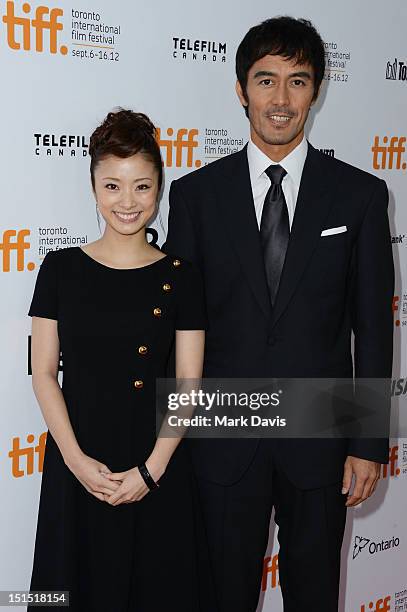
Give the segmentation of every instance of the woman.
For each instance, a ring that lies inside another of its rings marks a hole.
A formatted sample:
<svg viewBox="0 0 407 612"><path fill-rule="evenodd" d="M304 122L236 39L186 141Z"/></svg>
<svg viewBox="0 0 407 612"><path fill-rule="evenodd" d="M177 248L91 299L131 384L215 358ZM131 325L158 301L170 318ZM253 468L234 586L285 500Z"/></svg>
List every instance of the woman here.
<svg viewBox="0 0 407 612"><path fill-rule="evenodd" d="M109 114L90 139L91 178L98 209L106 224L102 238L82 248L74 247L47 254L41 266L29 314L32 318L32 357L33 387L49 430L44 464L31 590L69 590L71 610L118 612L124 611L155 612L161 609L194 612L199 608L194 518L189 467L180 438L157 438L155 428L155 378L165 377L167 360L175 337L177 378L199 378L202 372L205 320L202 285L196 268L189 262L164 254L147 243L145 227L154 214L162 181L162 163L153 125L144 114L123 110ZM61 391L57 378L60 350L63 356L63 382Z"/></svg>

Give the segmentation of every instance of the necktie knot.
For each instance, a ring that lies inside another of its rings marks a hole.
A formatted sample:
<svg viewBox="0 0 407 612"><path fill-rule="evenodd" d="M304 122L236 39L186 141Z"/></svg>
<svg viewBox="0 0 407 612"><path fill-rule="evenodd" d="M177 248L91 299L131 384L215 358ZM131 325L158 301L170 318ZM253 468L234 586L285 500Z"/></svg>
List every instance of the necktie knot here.
<svg viewBox="0 0 407 612"><path fill-rule="evenodd" d="M272 184L279 185L281 185L282 181L284 177L287 173L285 169L281 166L280 165L272 164L265 171Z"/></svg>

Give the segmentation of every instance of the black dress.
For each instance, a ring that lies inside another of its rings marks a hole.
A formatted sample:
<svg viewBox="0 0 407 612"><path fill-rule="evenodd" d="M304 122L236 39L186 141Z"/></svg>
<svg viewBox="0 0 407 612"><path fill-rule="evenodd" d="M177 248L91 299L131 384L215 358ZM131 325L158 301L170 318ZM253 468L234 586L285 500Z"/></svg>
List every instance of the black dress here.
<svg viewBox="0 0 407 612"><path fill-rule="evenodd" d="M63 393L75 435L83 452L104 463L113 471L125 471L148 459L155 442L155 378L166 376L166 366L176 330L206 329L203 290L197 269L187 261L168 256L146 267L125 270L109 268L95 261L78 247L47 253L40 269L29 314L56 320L63 360ZM31 585L30 590L70 590L70 610L93 612L157 612L161 611L194 612L201 610L199 600L196 532L197 527L191 492L193 483L183 441L175 452L157 490L150 492L142 501L113 507L88 493L66 466L52 435L48 433L44 464Z"/></svg>

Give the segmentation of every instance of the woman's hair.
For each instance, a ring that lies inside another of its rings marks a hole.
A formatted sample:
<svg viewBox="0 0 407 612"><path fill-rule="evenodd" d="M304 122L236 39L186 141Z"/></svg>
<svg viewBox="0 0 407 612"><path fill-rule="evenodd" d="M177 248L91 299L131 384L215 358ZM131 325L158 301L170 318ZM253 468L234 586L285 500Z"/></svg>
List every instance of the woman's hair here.
<svg viewBox="0 0 407 612"><path fill-rule="evenodd" d="M295 59L298 63L309 63L314 69L314 98L316 98L325 72L325 51L324 44L319 34L310 21L303 19L297 19L287 16L282 16L269 19L250 29L239 45L236 56L236 75L246 97L246 92L248 72L255 62L267 55L279 55L291 60Z"/></svg>
<svg viewBox="0 0 407 612"><path fill-rule="evenodd" d="M95 189L95 182L94 175L96 167L101 160L111 155L122 158L127 158L139 153L152 162L158 173L158 187L161 188L163 177L162 160L159 146L156 139L156 128L145 114L119 108L116 112L109 112L105 119L90 136L89 153L91 158L90 169L92 185Z"/></svg>

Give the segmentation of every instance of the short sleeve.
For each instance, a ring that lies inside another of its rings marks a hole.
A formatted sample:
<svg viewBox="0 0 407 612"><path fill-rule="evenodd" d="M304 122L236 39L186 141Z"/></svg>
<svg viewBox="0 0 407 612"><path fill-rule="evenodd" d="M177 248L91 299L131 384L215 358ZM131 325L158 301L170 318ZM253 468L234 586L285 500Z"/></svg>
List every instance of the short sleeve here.
<svg viewBox="0 0 407 612"><path fill-rule="evenodd" d="M57 289L57 271L56 264L57 252L48 252L45 257L40 267L37 278L32 300L28 315L57 320L58 316Z"/></svg>
<svg viewBox="0 0 407 612"><path fill-rule="evenodd" d="M177 286L177 301L176 330L207 330L207 318L203 280L199 268L195 265L183 259L177 273L181 272Z"/></svg>

